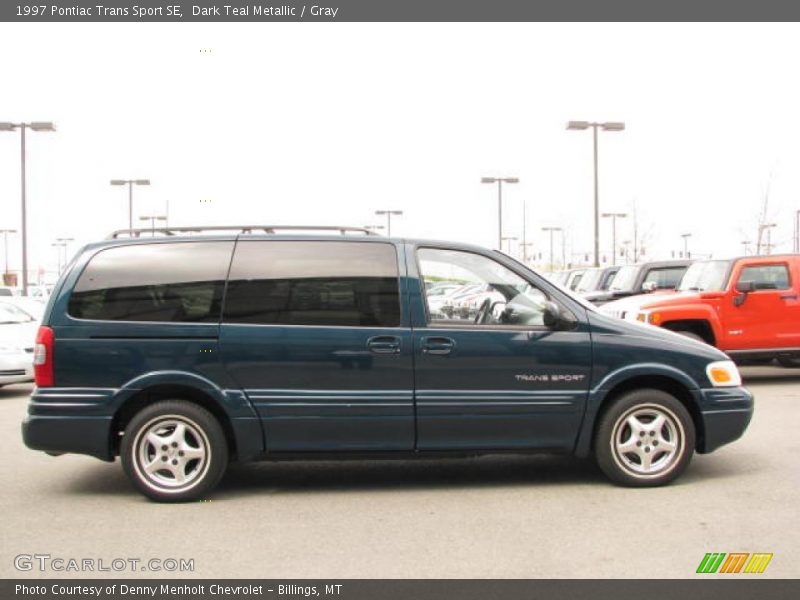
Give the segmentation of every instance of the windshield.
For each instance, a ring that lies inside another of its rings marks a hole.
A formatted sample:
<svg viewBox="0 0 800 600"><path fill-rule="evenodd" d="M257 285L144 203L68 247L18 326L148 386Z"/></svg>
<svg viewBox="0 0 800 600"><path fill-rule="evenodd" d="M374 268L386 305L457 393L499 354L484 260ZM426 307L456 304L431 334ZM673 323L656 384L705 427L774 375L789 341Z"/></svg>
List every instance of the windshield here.
<svg viewBox="0 0 800 600"><path fill-rule="evenodd" d="M723 260L716 261L707 261L697 262L691 265L682 278L678 288L679 291L720 291L724 289L726 281L726 277L730 262Z"/></svg>
<svg viewBox="0 0 800 600"><path fill-rule="evenodd" d="M593 291L597 289L604 269L590 269L585 272L574 290L578 292L584 292Z"/></svg>
<svg viewBox="0 0 800 600"><path fill-rule="evenodd" d="M5 303L0 303L0 324L14 324L31 322L35 320L31 315L13 305Z"/></svg>
<svg viewBox="0 0 800 600"><path fill-rule="evenodd" d="M631 265L620 268L611 281L609 287L610 291L625 291L630 290L633 288L639 267L635 265Z"/></svg>

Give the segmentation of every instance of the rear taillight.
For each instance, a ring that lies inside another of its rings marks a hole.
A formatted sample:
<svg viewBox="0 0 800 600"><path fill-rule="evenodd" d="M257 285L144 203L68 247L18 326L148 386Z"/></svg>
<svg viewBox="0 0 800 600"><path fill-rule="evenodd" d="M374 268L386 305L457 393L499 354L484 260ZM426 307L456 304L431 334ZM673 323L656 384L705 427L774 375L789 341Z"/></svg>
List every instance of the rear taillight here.
<svg viewBox="0 0 800 600"><path fill-rule="evenodd" d="M37 333L33 359L35 383L38 387L50 387L54 385L53 353L54 349L54 334L52 328L45 326L40 326Z"/></svg>

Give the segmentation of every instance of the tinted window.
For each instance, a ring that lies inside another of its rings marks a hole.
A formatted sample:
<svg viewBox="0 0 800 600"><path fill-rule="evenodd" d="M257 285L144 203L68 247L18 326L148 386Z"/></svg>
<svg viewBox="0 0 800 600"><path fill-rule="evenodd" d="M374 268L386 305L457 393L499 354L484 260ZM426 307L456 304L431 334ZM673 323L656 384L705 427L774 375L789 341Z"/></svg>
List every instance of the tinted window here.
<svg viewBox="0 0 800 600"><path fill-rule="evenodd" d="M230 275L224 315L225 322L284 325L350 326L397 327L400 323L400 306L397 258L394 246L381 243L355 242L313 242L245 241L237 245Z"/></svg>
<svg viewBox="0 0 800 600"><path fill-rule="evenodd" d="M784 290L790 288L788 269L786 265L776 264L770 265L748 266L742 269L738 282L753 282L756 290Z"/></svg>
<svg viewBox="0 0 800 600"><path fill-rule="evenodd" d="M189 242L185 243L158 243L121 246L104 250L95 255L81 275L71 295L68 310L73 317L99 320L161 322L214 322L219 320L224 282L232 248L232 242Z"/></svg>
<svg viewBox="0 0 800 600"><path fill-rule="evenodd" d="M643 282L643 285L650 282L655 282L658 289L673 289L677 287L688 267L671 267L665 268L651 269L647 274Z"/></svg>

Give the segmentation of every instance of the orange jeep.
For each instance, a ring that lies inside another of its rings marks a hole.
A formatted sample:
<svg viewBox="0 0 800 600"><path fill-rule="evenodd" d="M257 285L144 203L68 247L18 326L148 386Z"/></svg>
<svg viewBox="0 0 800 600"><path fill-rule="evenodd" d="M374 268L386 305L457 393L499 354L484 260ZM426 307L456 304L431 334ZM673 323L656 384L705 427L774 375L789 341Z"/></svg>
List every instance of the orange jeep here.
<svg viewBox="0 0 800 600"><path fill-rule="evenodd" d="M786 367L800 367L800 255L772 255L768 256L750 256L726 260L710 260L696 262L688 268L677 289L677 294L630 298L605 305L601 310L623 318L653 324L708 343L724 351L739 363L768 362L775 358Z"/></svg>

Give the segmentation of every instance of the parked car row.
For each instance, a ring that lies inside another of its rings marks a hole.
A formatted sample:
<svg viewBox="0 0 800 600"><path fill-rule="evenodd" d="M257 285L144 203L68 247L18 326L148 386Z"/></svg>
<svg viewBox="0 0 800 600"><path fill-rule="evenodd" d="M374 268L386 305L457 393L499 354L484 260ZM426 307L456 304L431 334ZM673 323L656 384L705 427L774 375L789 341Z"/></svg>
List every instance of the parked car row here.
<svg viewBox="0 0 800 600"><path fill-rule="evenodd" d="M549 278L563 287L580 295L597 306L623 297L650 292L675 289L692 261L688 260L670 260L649 262L631 265L596 268L577 268L553 273Z"/></svg>
<svg viewBox="0 0 800 600"><path fill-rule="evenodd" d="M800 367L800 255L771 255L767 256L751 256L722 260L706 260L693 263L686 271L676 289L653 294L637 295L605 304L601 309L605 314L630 321L636 321L668 329L719 348L740 364L769 362L775 360L786 367Z"/></svg>

